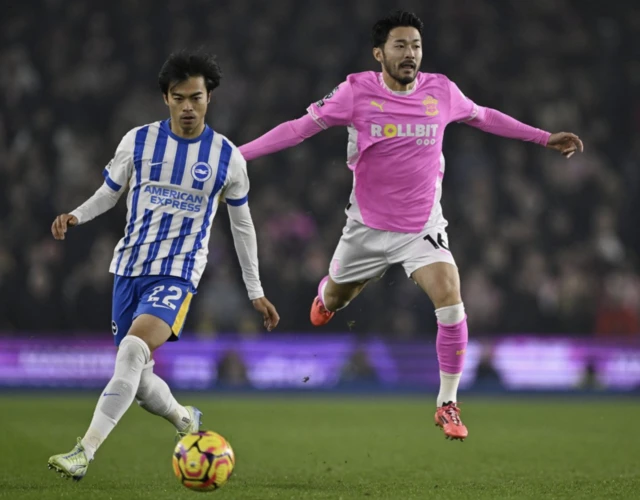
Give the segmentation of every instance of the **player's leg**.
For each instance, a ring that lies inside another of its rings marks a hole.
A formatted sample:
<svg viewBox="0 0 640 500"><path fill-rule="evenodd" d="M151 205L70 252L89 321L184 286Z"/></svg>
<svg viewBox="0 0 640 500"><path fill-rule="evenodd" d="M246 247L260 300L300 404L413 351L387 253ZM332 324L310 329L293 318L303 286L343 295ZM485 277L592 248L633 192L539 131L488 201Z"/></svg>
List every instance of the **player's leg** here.
<svg viewBox="0 0 640 500"><path fill-rule="evenodd" d="M134 316L146 314L158 317L170 328L169 340L178 340L181 334L186 317L188 313L192 297L195 292L190 282L179 278L169 277L149 278L141 294L138 306ZM201 417L201 412L196 408L179 404L173 395L167 383L153 371L155 363L152 359L144 366L136 395L136 400L141 407L150 413L164 418L174 425L179 436L199 430Z"/></svg>
<svg viewBox="0 0 640 500"><path fill-rule="evenodd" d="M401 262L408 276L414 280L430 298L434 305L438 327L436 347L440 371L440 389L437 399L436 423L443 428L446 437L460 439L467 437L467 430L460 420L457 404L457 392L463 369L468 337L466 317L461 297L458 270L448 246L445 224L425 230L419 235L406 235L397 238L398 243L394 245L393 262Z"/></svg>
<svg viewBox="0 0 640 500"><path fill-rule="evenodd" d="M318 294L313 303L311 313L311 321L316 327L327 323L333 316L335 312L347 306L362 290L369 280L360 282L344 283L335 283L328 274L321 281L318 286Z"/></svg>
<svg viewBox="0 0 640 500"><path fill-rule="evenodd" d="M149 280L142 294L135 315L144 314L149 314L157 316L169 326L171 331L169 340L179 340L194 292L190 282L176 277L161 277ZM184 406L178 403L166 382L153 371L155 363L152 359L143 369L140 382L136 396L136 400L141 407L150 413L164 418L174 425L179 438L187 433L198 431L200 427L201 413L197 408L190 406Z"/></svg>
<svg viewBox="0 0 640 500"><path fill-rule="evenodd" d="M128 333L120 343L113 375L99 399L90 426L81 442L90 461L97 450L117 424L132 403L138 391L144 367L151 361L152 352L167 341L171 335L171 328L160 318L147 314L143 314L135 318Z"/></svg>
<svg viewBox="0 0 640 500"><path fill-rule="evenodd" d="M436 346L441 375L441 385L437 400L438 406L457 400L457 391L464 364L464 360L468 337L465 312L460 293L460 287L457 267L449 263L439 262L420 268L413 273L411 277L427 294L434 304L438 327Z"/></svg>
<svg viewBox="0 0 640 500"><path fill-rule="evenodd" d="M115 344L119 346L131 327L138 300L138 288L137 281L133 278L129 277L115 276L114 281L112 307L112 321L111 326ZM69 453L56 455L49 458L49 468L60 472L62 476L76 480L82 479L86 473L88 465L92 459L92 453L84 448L91 447L87 443L92 434L98 432L91 426L84 439L78 438L77 444ZM103 400L106 390L101 392L98 407ZM99 409L95 408L93 421Z"/></svg>
<svg viewBox="0 0 640 500"><path fill-rule="evenodd" d="M70 453L51 456L48 466L55 469L64 476L79 480L83 477L97 450L115 427L132 403L137 392L144 367L151 359L151 351L163 344L171 334L171 329L164 321L151 315L143 314L135 319L128 333L120 343L117 355L113 376L100 396L87 432Z"/></svg>
<svg viewBox="0 0 640 500"><path fill-rule="evenodd" d="M389 266L385 253L383 241L387 233L369 228L356 221L349 219L344 229L343 234L334 253L330 267L329 274L322 279L318 286L318 293L313 302L310 316L312 324L316 326L324 325L334 316L335 312L347 306L363 289L370 280L381 277L386 271Z"/></svg>
<svg viewBox="0 0 640 500"><path fill-rule="evenodd" d="M371 280L364 280L359 282L341 283L337 283L332 280L330 276L326 276L320 283L319 288L319 295L323 303L328 310L335 312L344 308L354 299L358 296L365 286Z"/></svg>
<svg viewBox="0 0 640 500"><path fill-rule="evenodd" d="M167 383L152 370L156 362L152 360L144 367L136 396L136 400L140 407L152 414L159 416L167 420L175 427L179 437L191 432L196 432L199 430L201 421L201 412L196 408L192 406L182 406L174 397Z"/></svg>
<svg viewBox="0 0 640 500"><path fill-rule="evenodd" d="M467 437L468 431L460 419L459 410L457 406L457 391L463 370L468 338L467 320L460 292L460 282L457 266L447 262L438 262L419 268L411 274L412 279L425 291L434 304L438 327L436 345L440 374L440 388L437 398L436 424L443 428L447 437L453 439L463 439Z"/></svg>
<svg viewBox="0 0 640 500"><path fill-rule="evenodd" d="M177 404L164 382L157 376L143 378L144 372L153 366L151 360L152 352L171 338L177 339L181 332L193 292L189 283L183 280L169 278L151 279L139 278L135 280L117 277L114 288L113 330L116 342L119 346L114 374L99 400L87 433L69 454L52 456L49 465L69 477L81 479L95 453L130 406L142 385L145 396L151 397L151 401L142 403L150 411L155 410L167 419L178 421L176 426L179 432L199 424L200 416L196 408L185 408ZM123 327L131 323L126 336L122 337ZM164 399L164 405L157 400Z"/></svg>

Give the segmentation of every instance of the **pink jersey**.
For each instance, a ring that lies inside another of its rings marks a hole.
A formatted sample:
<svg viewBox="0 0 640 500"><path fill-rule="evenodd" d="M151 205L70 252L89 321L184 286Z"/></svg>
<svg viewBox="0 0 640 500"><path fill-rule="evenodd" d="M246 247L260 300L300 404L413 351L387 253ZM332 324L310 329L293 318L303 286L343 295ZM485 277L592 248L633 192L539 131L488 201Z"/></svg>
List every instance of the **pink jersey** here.
<svg viewBox="0 0 640 500"><path fill-rule="evenodd" d="M442 152L442 141L446 125L454 121L463 121L474 128L503 137L527 141L546 146L551 136L549 132L522 123L496 110L476 105L464 96L455 84L443 75L418 73L414 88L407 92L394 92L387 88L380 73L366 72L347 76L347 80L324 98L309 107L305 116L281 124L260 137L240 147L240 152L247 161L291 147L329 127L342 125L348 127L349 137L347 154L349 167L354 171L354 185L346 215L375 229L417 234L425 227L446 225L440 203L445 164Z"/></svg>
<svg viewBox="0 0 640 500"><path fill-rule="evenodd" d="M445 76L438 74L418 73L414 88L401 96L386 87L380 73L364 72L351 75L330 94L307 109L312 118L323 128L342 125L349 127L348 165L354 172L354 191L352 195L350 215L361 216L362 222L372 228L391 231L416 233L422 230L435 209L439 211L440 184L444 171L442 146L445 129L449 123L474 119L479 108L461 93L456 85Z"/></svg>

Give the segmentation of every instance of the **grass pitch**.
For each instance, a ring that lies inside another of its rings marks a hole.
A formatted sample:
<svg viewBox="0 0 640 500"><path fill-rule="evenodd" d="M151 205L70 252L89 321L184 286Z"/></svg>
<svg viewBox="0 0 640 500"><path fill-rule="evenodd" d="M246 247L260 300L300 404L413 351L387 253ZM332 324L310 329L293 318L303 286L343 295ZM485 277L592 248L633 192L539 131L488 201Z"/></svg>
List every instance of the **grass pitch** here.
<svg viewBox="0 0 640 500"><path fill-rule="evenodd" d="M609 399L597 400L528 399L498 400L467 399L462 414L471 436L464 443L445 441L441 431L433 426L433 398L416 399L387 398L289 398L259 397L235 398L197 394L179 397L182 402L197 405L203 410L205 427L219 432L229 439L236 453L237 467L228 485L209 495L222 499L368 499L571 499L640 498L640 437L635 429L640 419L640 402ZM172 473L173 428L167 423L134 405L99 451L86 476L79 484L63 480L46 468L49 455L70 450L89 423L98 394L94 396L26 396L0 395L0 499L194 499L196 494L181 486Z"/></svg>

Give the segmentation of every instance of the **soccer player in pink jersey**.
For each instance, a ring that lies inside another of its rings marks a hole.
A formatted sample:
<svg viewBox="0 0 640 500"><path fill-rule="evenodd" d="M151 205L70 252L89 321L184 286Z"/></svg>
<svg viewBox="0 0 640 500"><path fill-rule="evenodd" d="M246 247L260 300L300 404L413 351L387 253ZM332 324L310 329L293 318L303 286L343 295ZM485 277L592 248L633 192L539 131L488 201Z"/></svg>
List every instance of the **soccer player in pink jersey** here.
<svg viewBox="0 0 640 500"><path fill-rule="evenodd" d="M408 276L424 290L434 304L438 327L436 346L441 379L435 421L449 439L465 439L468 434L457 406L457 391L463 368L468 337L467 320L461 296L458 271L449 248L440 200L445 167L442 146L445 128L452 122L461 122L489 133L530 142L558 151L568 158L584 147L576 135L564 132L553 134L524 124L496 110L479 106L465 96L456 85L444 75L420 72L423 22L413 13L399 11L379 20L373 27L373 56L381 65L381 72L366 72L351 74L327 96L311 105L303 117L282 124L239 149L247 161L296 145L328 127L345 126L348 130L347 164L354 174L353 188L346 210L347 222L329 267L329 275L321 280L311 311L311 322L317 326L326 324L337 311L347 306L370 280L381 277L391 265L402 264Z"/></svg>

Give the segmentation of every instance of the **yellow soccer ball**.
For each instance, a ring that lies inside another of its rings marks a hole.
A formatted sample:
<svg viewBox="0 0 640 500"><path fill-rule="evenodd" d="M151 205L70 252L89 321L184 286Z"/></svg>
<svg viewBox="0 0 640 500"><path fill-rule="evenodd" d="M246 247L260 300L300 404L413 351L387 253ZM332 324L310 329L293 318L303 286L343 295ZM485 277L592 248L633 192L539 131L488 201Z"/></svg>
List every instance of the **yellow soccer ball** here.
<svg viewBox="0 0 640 500"><path fill-rule="evenodd" d="M226 483L232 474L235 464L235 455L230 445L223 436L211 431L201 431L196 433L188 434L179 441L174 450L172 462L175 475L185 487L195 491L212 491L221 487Z"/></svg>

